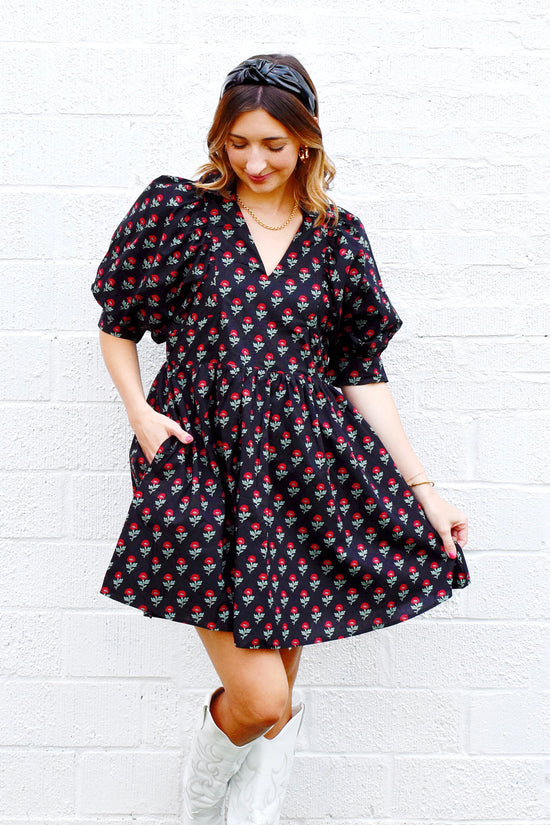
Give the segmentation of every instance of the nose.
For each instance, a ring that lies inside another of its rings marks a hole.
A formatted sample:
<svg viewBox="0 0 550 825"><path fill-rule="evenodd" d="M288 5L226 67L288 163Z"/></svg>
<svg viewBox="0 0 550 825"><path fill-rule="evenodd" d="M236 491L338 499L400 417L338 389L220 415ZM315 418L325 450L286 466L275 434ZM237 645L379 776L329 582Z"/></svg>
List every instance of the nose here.
<svg viewBox="0 0 550 825"><path fill-rule="evenodd" d="M251 175L259 176L266 170L267 166L266 158L264 152L261 150L257 150L251 149L247 157L245 170Z"/></svg>

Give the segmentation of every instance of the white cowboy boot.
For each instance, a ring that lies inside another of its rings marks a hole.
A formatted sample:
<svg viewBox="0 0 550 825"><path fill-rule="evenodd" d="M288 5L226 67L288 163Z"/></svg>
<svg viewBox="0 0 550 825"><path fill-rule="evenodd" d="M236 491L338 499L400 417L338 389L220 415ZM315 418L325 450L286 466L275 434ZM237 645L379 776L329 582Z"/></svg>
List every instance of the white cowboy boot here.
<svg viewBox="0 0 550 825"><path fill-rule="evenodd" d="M184 776L183 803L183 825L222 825L224 818L225 797L229 780L238 769L254 744L256 740L237 747L216 724L211 716L210 709L211 702L224 688L220 687L205 702L202 725L195 733L187 760Z"/></svg>
<svg viewBox="0 0 550 825"><path fill-rule="evenodd" d="M272 739L266 739L264 735L253 741L251 749L239 769L233 776L229 784L227 825L278 825L283 802L291 772L296 741L302 723L304 712L304 703L293 709L293 716L281 731Z"/></svg>

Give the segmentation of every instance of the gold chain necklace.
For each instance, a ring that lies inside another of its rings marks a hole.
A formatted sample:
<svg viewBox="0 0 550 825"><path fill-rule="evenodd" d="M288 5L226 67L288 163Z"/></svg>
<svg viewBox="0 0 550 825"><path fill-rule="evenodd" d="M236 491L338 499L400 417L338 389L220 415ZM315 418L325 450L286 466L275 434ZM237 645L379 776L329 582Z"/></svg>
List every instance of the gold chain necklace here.
<svg viewBox="0 0 550 825"><path fill-rule="evenodd" d="M259 225L266 229L274 231L281 230L287 227L290 223L296 213L298 207L298 203L299 202L295 201L293 208L287 220L282 224L278 226L270 226L262 222L254 212L247 206L242 201L238 195L237 200L241 207L245 209L253 218Z"/></svg>

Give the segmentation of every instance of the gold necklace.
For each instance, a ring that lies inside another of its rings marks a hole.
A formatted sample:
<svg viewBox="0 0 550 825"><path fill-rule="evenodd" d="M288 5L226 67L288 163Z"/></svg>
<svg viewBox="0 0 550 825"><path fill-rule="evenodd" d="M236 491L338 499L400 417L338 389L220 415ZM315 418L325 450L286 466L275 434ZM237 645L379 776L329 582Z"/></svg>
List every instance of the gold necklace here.
<svg viewBox="0 0 550 825"><path fill-rule="evenodd" d="M281 230L287 227L290 223L296 213L298 207L298 203L299 202L295 201L293 208L287 220L282 224L278 226L270 226L262 222L254 212L247 206L243 202L237 194L237 200L241 207L245 209L253 218L259 225L266 229L274 231Z"/></svg>

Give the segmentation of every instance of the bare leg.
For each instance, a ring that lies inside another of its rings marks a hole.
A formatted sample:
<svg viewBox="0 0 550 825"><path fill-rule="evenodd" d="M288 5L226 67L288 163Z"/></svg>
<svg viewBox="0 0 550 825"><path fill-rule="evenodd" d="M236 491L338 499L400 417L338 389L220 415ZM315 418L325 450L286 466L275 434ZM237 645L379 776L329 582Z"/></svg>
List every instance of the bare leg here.
<svg viewBox="0 0 550 825"><path fill-rule="evenodd" d="M233 634L229 632L208 630L196 627L198 633L225 690L213 699L210 710L215 723L235 745L242 746L268 731L273 736L287 723L291 714L291 692L297 673L301 649L264 650L238 648L234 645Z"/></svg>
<svg viewBox="0 0 550 825"><path fill-rule="evenodd" d="M302 647L296 647L294 648L285 648L280 650L281 659L286 673L288 683L289 693L287 703L279 721L264 736L269 739L275 737L290 719L292 715L292 692L297 675L302 651Z"/></svg>
<svg viewBox="0 0 550 825"><path fill-rule="evenodd" d="M295 746L304 715L304 704L295 709L292 716L292 690L297 674L302 648L279 649L280 658L286 676L288 695L285 708L278 722L265 734L253 742L251 749L238 770L233 776L229 784L227 819L228 825L242 825L253 822L264 823L279 823L281 810L292 768Z"/></svg>

